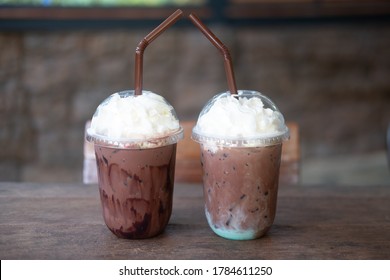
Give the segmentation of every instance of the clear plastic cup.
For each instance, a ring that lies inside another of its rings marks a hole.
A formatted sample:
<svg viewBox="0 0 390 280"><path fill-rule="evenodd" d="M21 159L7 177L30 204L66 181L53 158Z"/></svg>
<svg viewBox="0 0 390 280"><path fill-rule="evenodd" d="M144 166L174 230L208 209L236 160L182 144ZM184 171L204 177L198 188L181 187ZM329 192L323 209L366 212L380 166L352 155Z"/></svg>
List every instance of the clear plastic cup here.
<svg viewBox="0 0 390 280"><path fill-rule="evenodd" d="M282 142L289 138L289 133L283 117L273 102L267 97L256 91L239 90L237 95L232 95L228 92L217 95L206 104L199 116L197 124L193 129L192 138L201 144L201 162L203 170L203 180L206 218L211 229L218 235L228 239L241 240L255 239L264 235L272 225L275 217L277 200L279 172L282 146ZM233 98L240 102L240 100L256 98L261 100L265 109L269 113L275 114L278 118L278 131L270 132L260 130L255 133L250 133L252 127L262 126L262 120L252 118L240 119L247 114L251 114L251 108L241 108L235 112L238 117L225 115L221 112L215 112L210 128L205 120L201 118L217 103ZM228 135L219 128L230 126L232 130L237 129L242 132L232 136L233 132ZM240 125L248 127L239 129Z"/></svg>
<svg viewBox="0 0 390 280"><path fill-rule="evenodd" d="M161 234L171 217L177 142L183 137L183 130L180 126L176 129L171 131L154 135L142 136L143 131L133 138L116 137L104 135L93 129L93 119L91 127L87 132L87 140L94 143L98 173L98 182L104 221L109 229L117 236L123 238L148 238ZM154 93L146 92L138 96L134 95L134 91L125 91L112 95L100 104L95 113L94 118L99 116L102 107L111 102L114 95L121 98L144 98L149 96L156 97ZM162 102L168 106L173 117L177 120L176 113L166 100L159 96L156 104ZM117 116L113 116L119 112L112 112L112 122ZM130 109L128 117L132 117ZM128 134L134 136L134 131ZM153 107L147 109L153 111ZM156 102L155 98L152 103ZM118 127L118 131L122 128Z"/></svg>

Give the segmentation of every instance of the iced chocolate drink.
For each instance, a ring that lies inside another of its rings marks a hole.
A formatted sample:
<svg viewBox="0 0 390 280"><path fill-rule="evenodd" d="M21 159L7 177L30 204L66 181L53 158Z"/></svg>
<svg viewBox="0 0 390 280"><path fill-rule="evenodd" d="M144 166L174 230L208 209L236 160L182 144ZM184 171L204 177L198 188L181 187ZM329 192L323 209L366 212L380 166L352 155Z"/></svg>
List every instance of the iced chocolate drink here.
<svg viewBox="0 0 390 280"><path fill-rule="evenodd" d="M100 146L95 146L95 151L98 167L99 187L104 219L109 229L118 236L128 238L144 238L154 236L162 232L169 220L172 209L172 200L174 176L176 144L156 148L146 149L119 149Z"/></svg>
<svg viewBox="0 0 390 280"><path fill-rule="evenodd" d="M193 132L193 139L201 143L201 163L203 167L203 178L206 218L213 231L220 236L230 239L242 240L259 238L266 233L274 221L276 209L282 141L288 138L288 130L284 123L283 116L272 102L266 97L257 92L249 91L239 91L237 95L232 95L225 93L216 96L203 108Z"/></svg>
<svg viewBox="0 0 390 280"><path fill-rule="evenodd" d="M150 92L144 91L142 95L135 96L133 90L114 94L104 101L98 108L91 122L91 127L87 132L87 139L94 142L99 182L99 189L103 212L103 218L108 228L118 237L129 238L146 238L155 236L162 232L167 224L171 215L176 149L176 143L183 135L182 129L179 125L176 115L172 107L160 96Z"/></svg>

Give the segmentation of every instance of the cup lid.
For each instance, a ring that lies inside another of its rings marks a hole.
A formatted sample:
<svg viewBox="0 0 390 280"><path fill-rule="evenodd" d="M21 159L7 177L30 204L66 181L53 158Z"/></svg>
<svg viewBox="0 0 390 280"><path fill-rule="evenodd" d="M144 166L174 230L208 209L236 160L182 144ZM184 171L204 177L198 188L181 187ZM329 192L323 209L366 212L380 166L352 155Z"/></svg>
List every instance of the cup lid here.
<svg viewBox="0 0 390 280"><path fill-rule="evenodd" d="M183 138L183 129L180 125L174 108L160 95L147 91L143 91L142 95L136 95L133 89L112 94L101 103L97 108L92 119L90 128L87 129L86 137L87 141L93 142L97 145L123 149L154 148L176 143Z"/></svg>
<svg viewBox="0 0 390 280"><path fill-rule="evenodd" d="M249 147L266 146L278 144L285 140L289 139L289 130L285 123L283 116L271 99L257 91L245 90L239 90L237 94L230 94L230 92L224 92L215 96L205 105L200 114L197 122L192 132L192 139L200 143L220 146L235 147Z"/></svg>

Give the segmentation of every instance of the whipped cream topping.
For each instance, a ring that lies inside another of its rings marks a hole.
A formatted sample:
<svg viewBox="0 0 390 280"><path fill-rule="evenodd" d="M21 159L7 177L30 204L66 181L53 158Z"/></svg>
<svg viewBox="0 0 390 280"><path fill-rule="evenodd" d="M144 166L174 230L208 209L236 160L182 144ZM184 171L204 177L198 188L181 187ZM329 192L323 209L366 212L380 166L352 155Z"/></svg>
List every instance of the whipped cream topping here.
<svg viewBox="0 0 390 280"><path fill-rule="evenodd" d="M104 137L108 139L119 141L135 139L145 139L162 137L170 134L176 131L180 128L178 119L172 106L162 97L149 91L143 91L142 95L135 96L132 90L127 92L116 93L112 95L99 105L93 117L88 133L91 134Z"/></svg>
<svg viewBox="0 0 390 280"><path fill-rule="evenodd" d="M211 106L207 112L207 110L199 117L195 131L200 134L205 135L233 138L247 138L264 137L281 134L286 132L286 128L282 114L278 110L274 110L270 108L265 108L264 104L260 98L252 97L253 98L243 97L236 98L232 96L228 95L218 99Z"/></svg>

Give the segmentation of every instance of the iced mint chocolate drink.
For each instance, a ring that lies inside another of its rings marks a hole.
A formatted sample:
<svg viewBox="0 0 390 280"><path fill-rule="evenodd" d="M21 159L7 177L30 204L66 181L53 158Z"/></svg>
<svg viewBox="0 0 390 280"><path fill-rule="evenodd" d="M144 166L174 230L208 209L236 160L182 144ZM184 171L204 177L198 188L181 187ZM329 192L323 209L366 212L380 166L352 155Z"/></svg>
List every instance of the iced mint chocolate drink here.
<svg viewBox="0 0 390 280"><path fill-rule="evenodd" d="M175 164L176 144L183 136L183 131L180 126L174 110L162 96L144 90L142 95L135 95L133 91L125 91L112 95L99 105L92 120L90 128L87 132L87 140L94 142L98 172L99 188L104 220L108 228L118 237L129 238L147 238L157 235L163 231L169 220L171 214Z"/></svg>
<svg viewBox="0 0 390 280"><path fill-rule="evenodd" d="M223 93L216 96L205 106L200 115L192 135L193 139L201 144L201 163L203 167L203 178L205 205L205 212L209 225L216 234L229 239L241 240L258 238L264 235L271 226L275 217L278 187L279 170L281 155L282 141L288 138L288 131L282 115L273 103L266 96L254 91L238 91L238 94Z"/></svg>

